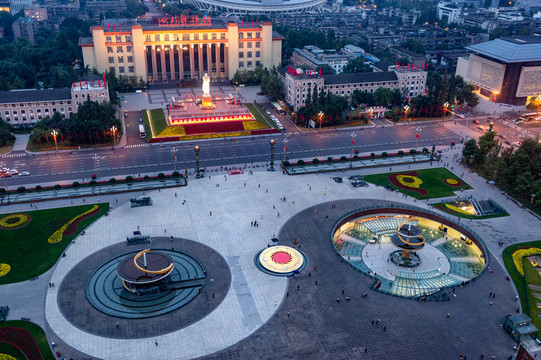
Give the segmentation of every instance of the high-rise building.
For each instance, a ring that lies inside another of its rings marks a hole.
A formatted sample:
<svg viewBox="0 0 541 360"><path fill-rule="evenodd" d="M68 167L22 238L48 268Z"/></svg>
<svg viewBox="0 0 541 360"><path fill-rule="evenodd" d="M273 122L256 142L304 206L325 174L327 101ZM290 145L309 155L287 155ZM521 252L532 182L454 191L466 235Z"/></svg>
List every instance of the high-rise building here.
<svg viewBox="0 0 541 360"><path fill-rule="evenodd" d="M26 18L20 17L19 19L15 20L12 24L13 33L15 38L23 38L27 39L30 43L35 44L35 33L39 27L39 21L33 18Z"/></svg>

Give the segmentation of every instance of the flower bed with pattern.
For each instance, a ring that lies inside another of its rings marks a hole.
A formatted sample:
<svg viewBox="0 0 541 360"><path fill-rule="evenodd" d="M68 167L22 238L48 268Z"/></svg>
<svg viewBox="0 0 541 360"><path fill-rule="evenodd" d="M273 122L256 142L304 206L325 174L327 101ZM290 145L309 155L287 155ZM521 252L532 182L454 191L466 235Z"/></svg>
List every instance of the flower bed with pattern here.
<svg viewBox="0 0 541 360"><path fill-rule="evenodd" d="M459 187L463 186L463 182L461 180L450 178L446 178L448 179L444 179L444 183L447 185L454 187Z"/></svg>
<svg viewBox="0 0 541 360"><path fill-rule="evenodd" d="M514 251L512 255L513 262L516 268L521 275L524 275L523 262L523 257L528 256L541 254L541 249L532 247L528 247L530 248L520 248Z"/></svg>
<svg viewBox="0 0 541 360"><path fill-rule="evenodd" d="M74 222L78 221L77 222L96 212L99 212L99 207L98 205L94 205L91 209L75 217L50 236L48 240L49 243L53 244L57 243L61 241L64 235L68 235L70 234L65 233L69 226L70 227ZM71 233L71 234L75 232L75 230L74 229Z"/></svg>
<svg viewBox="0 0 541 360"><path fill-rule="evenodd" d="M11 345L15 347L25 355L28 360L44 360L39 347L31 333L23 329L15 327L4 327L0 329L0 341Z"/></svg>
<svg viewBox="0 0 541 360"><path fill-rule="evenodd" d="M402 189L416 192L424 196L428 195L428 191L420 187L423 182L418 176L420 175L415 171L410 171L412 172L393 174L389 174L388 177L389 182L395 186Z"/></svg>
<svg viewBox="0 0 541 360"><path fill-rule="evenodd" d="M27 224L31 221L31 217L29 215L25 214L11 214L0 219L0 229L8 230L11 229L16 229L21 227Z"/></svg>

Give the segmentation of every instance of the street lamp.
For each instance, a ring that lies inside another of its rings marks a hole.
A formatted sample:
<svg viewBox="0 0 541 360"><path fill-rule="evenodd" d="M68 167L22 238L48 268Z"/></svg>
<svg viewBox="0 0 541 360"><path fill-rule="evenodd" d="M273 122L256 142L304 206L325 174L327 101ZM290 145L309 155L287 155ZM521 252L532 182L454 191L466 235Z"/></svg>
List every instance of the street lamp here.
<svg viewBox="0 0 541 360"><path fill-rule="evenodd" d="M174 170L175 172L177 171L176 164L176 156L177 148L174 146L172 146L171 151L173 155Z"/></svg>
<svg viewBox="0 0 541 360"><path fill-rule="evenodd" d="M354 146L355 142L354 138L358 135L357 134L353 132L352 134L351 132L351 141L352 145L351 154L351 158L353 158L354 154Z"/></svg>
<svg viewBox="0 0 541 360"><path fill-rule="evenodd" d="M113 143L114 145L112 146L116 147L116 134L117 128L116 126L112 126L111 129L110 129L113 134Z"/></svg>
<svg viewBox="0 0 541 360"><path fill-rule="evenodd" d="M469 121L470 113L467 113L466 116L467 121L466 124L464 136L462 143L463 143L463 148L462 155L465 147L465 144L467 136L468 127L469 125Z"/></svg>
<svg viewBox="0 0 541 360"><path fill-rule="evenodd" d="M322 126L322 122L324 115L323 111L320 111L318 114L320 125L320 130Z"/></svg>
<svg viewBox="0 0 541 360"><path fill-rule="evenodd" d="M94 154L93 158L96 162L97 178L96 178L98 181L99 177L99 161L98 161L100 157L99 156L98 154Z"/></svg>
<svg viewBox="0 0 541 360"><path fill-rule="evenodd" d="M443 120L445 120L447 110L449 106L449 103L447 102L445 102L443 106L444 106L444 115Z"/></svg>
<svg viewBox="0 0 541 360"><path fill-rule="evenodd" d="M532 207L534 200L534 199L536 195L535 193L531 195L530 209Z"/></svg>
<svg viewBox="0 0 541 360"><path fill-rule="evenodd" d="M407 114L409 109L409 105L405 105L404 107L405 117L405 122L407 122Z"/></svg>
<svg viewBox="0 0 541 360"><path fill-rule="evenodd" d="M53 136L55 144L56 150L57 151L58 151L57 138L58 132L55 130L54 129L51 133Z"/></svg>
<svg viewBox="0 0 541 360"><path fill-rule="evenodd" d="M2 162L1 164L0 162L0 173L4 179L5 191L8 195L8 204L10 201L9 196L8 189L7 185L6 172L4 169L6 166L6 164Z"/></svg>
<svg viewBox="0 0 541 360"><path fill-rule="evenodd" d="M271 153L270 169L268 170L272 171L275 171L274 164L274 150L275 140L273 139L270 140L271 152Z"/></svg>
<svg viewBox="0 0 541 360"><path fill-rule="evenodd" d="M198 179L202 177L200 173L199 162L199 150L200 150L199 146L196 145L194 148L195 153L196 157L196 176L194 176Z"/></svg>
<svg viewBox="0 0 541 360"><path fill-rule="evenodd" d="M289 140L286 138L285 137L283 141L284 147L284 161L288 160L287 159L287 147L286 145Z"/></svg>

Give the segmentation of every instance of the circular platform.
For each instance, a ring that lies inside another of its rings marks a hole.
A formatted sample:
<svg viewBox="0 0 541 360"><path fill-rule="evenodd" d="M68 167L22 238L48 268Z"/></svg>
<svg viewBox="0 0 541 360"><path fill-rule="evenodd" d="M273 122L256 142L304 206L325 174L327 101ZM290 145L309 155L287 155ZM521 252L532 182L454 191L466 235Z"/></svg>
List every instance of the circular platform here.
<svg viewBox="0 0 541 360"><path fill-rule="evenodd" d="M277 245L265 249L256 255L255 262L259 269L271 275L284 276L292 275L293 273L302 271L307 266L307 257L299 251L289 246Z"/></svg>
<svg viewBox="0 0 541 360"><path fill-rule="evenodd" d="M123 285L122 280L116 273L117 267L125 265L128 260L133 261L133 256L139 252L137 251L121 255L109 260L101 266L92 274L87 283L86 290L87 299L97 309L109 315L126 318L142 318L160 315L173 311L185 305L198 295L199 291L204 285L205 271L201 263L196 259L185 253L168 250L160 250L159 255L163 254L160 259L170 259L176 264L170 274L169 289L141 295L128 291ZM182 283L183 280L190 280L192 283Z"/></svg>

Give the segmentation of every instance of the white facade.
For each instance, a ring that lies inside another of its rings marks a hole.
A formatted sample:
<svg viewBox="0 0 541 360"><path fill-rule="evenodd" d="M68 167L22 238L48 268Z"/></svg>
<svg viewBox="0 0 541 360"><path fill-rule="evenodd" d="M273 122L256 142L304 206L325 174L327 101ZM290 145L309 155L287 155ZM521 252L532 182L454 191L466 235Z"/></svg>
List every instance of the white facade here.
<svg viewBox="0 0 541 360"><path fill-rule="evenodd" d="M458 23L460 14L462 9L457 7L458 6L447 3L439 3L437 7L437 9L438 19L441 20L445 19L449 23Z"/></svg>
<svg viewBox="0 0 541 360"><path fill-rule="evenodd" d="M20 11L26 8L34 5L34 1L32 0L10 0L10 10L12 14L15 14Z"/></svg>

